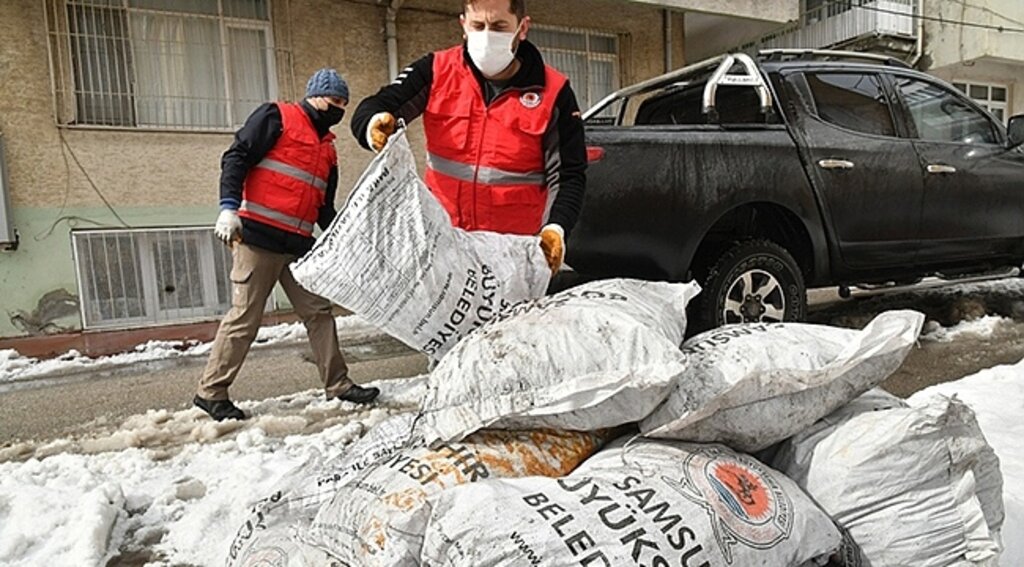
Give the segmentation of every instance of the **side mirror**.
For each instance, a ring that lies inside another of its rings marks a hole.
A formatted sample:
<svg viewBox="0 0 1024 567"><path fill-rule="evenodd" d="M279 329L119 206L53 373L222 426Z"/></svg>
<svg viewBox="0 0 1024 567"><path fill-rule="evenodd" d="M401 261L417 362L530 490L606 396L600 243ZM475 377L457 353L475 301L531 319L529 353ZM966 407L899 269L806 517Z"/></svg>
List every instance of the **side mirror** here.
<svg viewBox="0 0 1024 567"><path fill-rule="evenodd" d="M1012 149L1024 144L1024 115L1015 115L1010 118L1007 126L1008 144L1008 148Z"/></svg>

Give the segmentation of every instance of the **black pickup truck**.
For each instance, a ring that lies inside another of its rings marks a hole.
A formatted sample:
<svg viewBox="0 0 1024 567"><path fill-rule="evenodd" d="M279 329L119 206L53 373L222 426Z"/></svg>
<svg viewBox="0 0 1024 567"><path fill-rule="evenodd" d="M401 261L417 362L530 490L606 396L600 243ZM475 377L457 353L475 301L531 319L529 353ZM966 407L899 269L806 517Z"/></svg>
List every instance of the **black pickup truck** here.
<svg viewBox="0 0 1024 567"><path fill-rule="evenodd" d="M569 244L567 262L584 279L615 276L674 281L697 280L705 289L691 309L698 330L731 322L799 320L806 315L806 287L907 283L932 275L951 278L1022 265L1024 248L1024 115L1011 117L1007 128L951 85L889 58L831 51L775 50L752 55L723 55L615 92L584 114L589 160L587 199Z"/></svg>

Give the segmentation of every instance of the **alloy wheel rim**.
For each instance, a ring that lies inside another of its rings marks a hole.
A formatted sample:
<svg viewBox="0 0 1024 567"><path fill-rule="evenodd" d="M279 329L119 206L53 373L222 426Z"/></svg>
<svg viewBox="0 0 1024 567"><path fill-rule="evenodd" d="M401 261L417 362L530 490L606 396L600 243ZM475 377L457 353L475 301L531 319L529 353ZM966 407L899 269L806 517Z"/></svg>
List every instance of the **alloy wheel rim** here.
<svg viewBox="0 0 1024 567"><path fill-rule="evenodd" d="M722 314L724 323L765 322L780 322L784 320L787 304L783 286L775 276L765 270L753 269L739 274L730 285L726 294Z"/></svg>

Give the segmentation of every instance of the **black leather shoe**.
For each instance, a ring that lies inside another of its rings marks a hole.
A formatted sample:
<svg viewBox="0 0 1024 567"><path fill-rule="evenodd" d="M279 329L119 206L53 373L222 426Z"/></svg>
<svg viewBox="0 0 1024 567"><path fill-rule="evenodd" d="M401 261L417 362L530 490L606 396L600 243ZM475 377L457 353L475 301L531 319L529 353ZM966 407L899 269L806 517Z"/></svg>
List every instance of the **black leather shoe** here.
<svg viewBox="0 0 1024 567"><path fill-rule="evenodd" d="M359 404L364 404L372 402L378 396L380 392L379 388L373 387L366 388L356 385L352 385L349 389L335 398L339 400L347 401Z"/></svg>
<svg viewBox="0 0 1024 567"><path fill-rule="evenodd" d="M193 404L206 412L212 418L217 421L222 421L228 419L245 420L246 416L243 411L238 408L229 400L207 400L196 395L193 400Z"/></svg>

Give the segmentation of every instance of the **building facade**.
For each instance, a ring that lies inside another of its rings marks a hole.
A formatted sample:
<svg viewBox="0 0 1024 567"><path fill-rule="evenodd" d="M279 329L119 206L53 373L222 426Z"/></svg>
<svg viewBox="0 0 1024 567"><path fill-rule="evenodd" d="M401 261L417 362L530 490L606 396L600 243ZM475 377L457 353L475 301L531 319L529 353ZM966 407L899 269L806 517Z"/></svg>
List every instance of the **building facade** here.
<svg viewBox="0 0 1024 567"><path fill-rule="evenodd" d="M334 66L349 80L354 104L392 79L399 65L460 41L459 0L3 0L0 9L0 209L0 349L6 339L217 320L230 304L229 252L213 238L210 228L217 213L220 157L251 110L265 100L301 98L306 78L319 67ZM531 0L528 8L534 24L529 35L550 62L568 74L584 108L620 86L651 77L688 60L686 50L704 30L712 42L714 25L723 22L774 28L798 17L798 0L764 3L757 0ZM370 158L347 133L347 121L339 129L338 148L341 172L339 204ZM410 131L415 146L422 146L422 132L416 124ZM283 297L274 296L267 309L287 308Z"/></svg>

